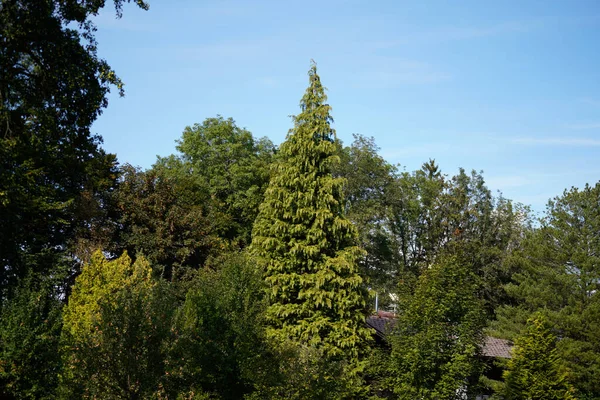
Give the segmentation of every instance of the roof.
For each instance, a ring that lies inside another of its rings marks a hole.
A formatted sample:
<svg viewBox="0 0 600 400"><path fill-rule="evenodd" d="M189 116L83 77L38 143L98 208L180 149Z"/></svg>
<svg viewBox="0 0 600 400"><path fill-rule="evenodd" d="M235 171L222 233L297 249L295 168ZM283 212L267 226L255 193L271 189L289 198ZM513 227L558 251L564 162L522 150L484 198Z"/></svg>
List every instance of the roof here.
<svg viewBox="0 0 600 400"><path fill-rule="evenodd" d="M369 316L366 320L366 324L370 327L375 329L376 335L383 339L384 339L387 332L392 328L395 323L395 320L390 318L385 318L377 316Z"/></svg>
<svg viewBox="0 0 600 400"><path fill-rule="evenodd" d="M396 318L395 314L387 312L382 311L378 311L376 315L371 315L366 318L366 325L374 329L377 336L385 340L387 334L394 326L396 322Z"/></svg>
<svg viewBox="0 0 600 400"><path fill-rule="evenodd" d="M512 346L511 342L507 340L486 336L484 343L482 347L482 351L483 355L488 357L507 358L511 358L512 356L511 350Z"/></svg>
<svg viewBox="0 0 600 400"><path fill-rule="evenodd" d="M483 344L482 345L482 354L484 357L497 358L511 358L511 353L512 345L510 341L502 339L486 336ZM385 340L386 334L392 329L396 322L396 316L392 313L379 311L376 315L368 316L365 323L376 331L376 335Z"/></svg>

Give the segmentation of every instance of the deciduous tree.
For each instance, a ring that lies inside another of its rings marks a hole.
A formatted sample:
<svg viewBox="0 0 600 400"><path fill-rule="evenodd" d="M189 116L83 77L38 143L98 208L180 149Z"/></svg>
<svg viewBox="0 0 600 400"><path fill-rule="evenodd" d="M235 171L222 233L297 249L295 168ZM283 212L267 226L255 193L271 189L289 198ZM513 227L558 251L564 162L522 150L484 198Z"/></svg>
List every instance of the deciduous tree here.
<svg viewBox="0 0 600 400"><path fill-rule="evenodd" d="M396 327L391 335L392 351L390 368L391 376L391 388L400 399L462 399L470 383L477 383L480 366L477 358L483 337L482 330L485 323L482 304L477 295L478 280L468 264L455 255L443 255L419 277L414 295L406 297L399 305L400 309Z"/></svg>
<svg viewBox="0 0 600 400"><path fill-rule="evenodd" d="M114 165L114 156L105 154L100 148L101 139L90 132L91 125L107 104L107 94L112 84L122 90L122 83L105 61L97 57L97 45L94 37L95 27L89 17L98 14L105 1L78 2L63 0L1 0L0 5L0 226L0 301L7 297L18 280L30 273L46 274L57 264L75 242L78 229L91 223L79 205L84 201L83 197L93 198L103 189ZM114 0L118 15L125 0ZM137 0L139 7L147 8L147 3Z"/></svg>
<svg viewBox="0 0 600 400"><path fill-rule="evenodd" d="M112 198L119 212L117 220L118 227L115 231L115 240L107 245L106 249L117 255L126 251L134 257L143 256L149 260L156 274L167 280L178 280L189 270L201 268L209 257L219 254L226 248L226 243L220 234L220 228L214 217L214 212L209 193L190 176L169 173L162 168L153 168L143 172L126 164L121 170L121 178L119 185Z"/></svg>
<svg viewBox="0 0 600 400"><path fill-rule="evenodd" d="M279 383L273 373L277 362L270 354L264 336L263 322L265 305L264 284L261 271L257 269L253 259L243 254L229 254L220 259L219 268L212 270L206 269L199 271L191 282L184 303L178 310L174 324L174 336L169 345L169 356L167 362L168 383L166 386L167 392L175 397L178 393L193 392L201 392L210 394L222 399L239 399L254 391L255 386L269 386L273 383Z"/></svg>
<svg viewBox="0 0 600 400"><path fill-rule="evenodd" d="M352 221L358 230L360 246L366 251L365 256L359 263L361 275L369 280L368 284L371 289L380 294L380 300L385 300L383 294L391 292L395 286L398 258L397 244L390 230L391 206L399 192L396 177L396 167L387 162L378 154L379 148L375 143L374 139L355 134L353 143L349 146L341 148L340 153L341 162L334 167L334 176L338 175L345 179L344 191L345 207L348 219Z"/></svg>
<svg viewBox="0 0 600 400"><path fill-rule="evenodd" d="M146 260L140 257L133 263L126 254L109 262L99 250L92 257L90 264L84 266L81 274L77 278L63 316L63 337L64 363L62 395L68 398L88 397L95 398L146 398L158 392L164 380L165 341L170 336L171 318L176 306L169 284L165 282L156 282L152 277L152 270Z"/></svg>
<svg viewBox="0 0 600 400"><path fill-rule="evenodd" d="M208 118L201 123L186 127L177 146L178 154L159 159L154 168L162 170L164 176L173 176L193 181L198 190L209 196L206 200L212 211L211 219L219 230L221 237L237 247L245 247L250 243L252 227L269 180L269 167L275 151L274 145L266 138L255 139L251 132L246 129L237 126L234 120L218 116L214 118Z"/></svg>

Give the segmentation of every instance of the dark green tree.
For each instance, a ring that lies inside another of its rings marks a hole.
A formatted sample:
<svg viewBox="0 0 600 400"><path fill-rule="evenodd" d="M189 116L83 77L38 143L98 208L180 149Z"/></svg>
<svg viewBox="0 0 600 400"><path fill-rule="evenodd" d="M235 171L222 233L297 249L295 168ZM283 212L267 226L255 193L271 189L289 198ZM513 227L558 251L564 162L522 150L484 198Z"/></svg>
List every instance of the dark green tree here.
<svg viewBox="0 0 600 400"><path fill-rule="evenodd" d="M227 246L221 235L220 227L213 217L215 212L210 199L210 194L191 177L187 175L173 174L158 166L143 172L126 164L121 169L121 178L117 189L111 198L119 212L113 234L116 239L104 247L114 254L122 254L123 250L135 257L142 255L150 261L156 275L168 280L178 280L190 270L202 267L208 258L221 253Z"/></svg>
<svg viewBox="0 0 600 400"><path fill-rule="evenodd" d="M378 153L379 148L375 143L374 139L355 134L353 143L349 146L343 147L340 151L341 162L334 168L334 176L338 175L345 179L347 183L344 187L344 195L347 217L358 229L360 246L366 251L365 256L359 263L361 275L368 278L370 288L380 294L380 300L385 300L383 294L391 292L395 285L395 275L397 263L396 243L390 231L391 204L398 193L396 181L396 167L384 160Z"/></svg>
<svg viewBox="0 0 600 400"><path fill-rule="evenodd" d="M186 127L177 146L179 154L159 159L153 168L164 171L163 176L169 176L194 182L201 195L207 195L205 202L212 210L211 219L219 231L220 236L237 247L245 247L250 243L252 227L269 181L269 167L275 151L273 144L266 138L255 139L250 131L237 126L234 120L218 116L214 118L208 118L201 124Z"/></svg>
<svg viewBox="0 0 600 400"><path fill-rule="evenodd" d="M483 340L482 330L485 324L482 303L477 296L478 279L465 261L454 255L441 255L438 261L420 275L414 294L401 299L399 306L399 315L396 326L391 335L392 351L390 365L390 387L400 399L463 399L467 389L477 383L481 367L478 361L479 348Z"/></svg>
<svg viewBox="0 0 600 400"><path fill-rule="evenodd" d="M390 227L389 231L392 235L392 240L396 245L397 252L396 281L399 279L406 283L411 282L415 283L422 270L435 261L435 257L444 245L442 222L444 218L444 194L447 187L446 177L439 172L439 167L431 160L413 173L404 172L396 179L395 193L392 197L390 208Z"/></svg>
<svg viewBox="0 0 600 400"><path fill-rule="evenodd" d="M504 263L506 256L513 247L518 246L524 235L530 228L531 219L529 209L519 204L515 204L499 195L496 199L487 187L481 172L471 171L470 176L461 168L458 174L453 177L445 198L445 218L442 225L444 229L444 240L447 245L460 244L470 264L480 278L479 296L486 301L486 310L492 318L497 307L509 301L503 287L511 278L512 271Z"/></svg>
<svg viewBox="0 0 600 400"><path fill-rule="evenodd" d="M358 263L364 253L357 245L357 231L349 220L344 216L343 179L332 177L332 168L338 161L329 105L314 63L309 71L309 86L300 103L301 113L293 118L294 126L283 143L253 231L252 250L259 258L265 271L270 302L267 312L270 336L280 342L290 341L322 350L325 357L349 359L353 369L357 367L360 350L370 333L364 326L365 297L363 280L358 272Z"/></svg>
<svg viewBox="0 0 600 400"><path fill-rule="evenodd" d="M523 330L527 320L538 311L544 312L560 340L557 345L558 353L570 371L570 381L583 398L600 398L600 384L596 378L600 373L600 299L600 211L600 182L593 186L587 185L582 189L572 188L549 202L545 216L536 230L528 234L525 240L514 250L506 261L508 270L515 271L511 283L505 286L512 302L498 310L498 321L495 325L496 330L508 338L514 338Z"/></svg>
<svg viewBox="0 0 600 400"><path fill-rule="evenodd" d="M106 195L115 185L115 156L104 152L100 147L101 139L90 131L90 127L106 106L108 92L112 85L122 91L122 83L104 60L98 58L94 36L95 28L90 19L105 5L105 1L35 0L0 0L0 327L1 381L2 395L37 398L52 397L60 368L57 360L56 333L60 326L61 303L69 294L68 285L81 260L89 256L89 250L99 244L90 237L104 237L99 231L108 215ZM118 17L125 0L114 0ZM144 2L137 0L139 7L148 8Z"/></svg>
<svg viewBox="0 0 600 400"><path fill-rule="evenodd" d="M9 301L3 303L0 311L2 318L0 325L0 398L52 399L56 397L59 373L62 367L59 349L60 335L62 324L61 277L29 276L21 280L20 284L14 291L14 297Z"/></svg>
<svg viewBox="0 0 600 400"><path fill-rule="evenodd" d="M513 354L513 358L509 360L507 369L504 373L505 385L501 395L507 400L519 400L523 399L540 400L575 400L574 390L568 381L556 348L556 336L552 333L548 321L541 313L528 320L527 331L516 339Z"/></svg>
<svg viewBox="0 0 600 400"><path fill-rule="evenodd" d="M112 84L122 90L122 83L104 60L98 58L94 35L95 27L88 17L98 14L105 1L29 0L25 1L1 0L0 5L0 226L0 301L8 296L16 281L32 272L46 274L76 240L75 236L79 228L88 224L85 214L81 215L77 212L86 192L92 197L103 185L102 180L109 176L114 163L114 156L105 154L99 147L101 139L90 132L90 126L107 104L106 96ZM123 0L114 0L119 17ZM148 8L143 1L137 0L139 7ZM104 166L104 172L92 170Z"/></svg>
<svg viewBox="0 0 600 400"><path fill-rule="evenodd" d="M271 357L264 336L263 322L265 306L264 285L262 274L256 267L254 260L243 254L229 254L219 259L219 268L200 270L191 282L184 303L178 310L173 328L174 337L169 346L169 356L167 362L168 383L165 387L167 393L175 398L180 393L205 393L224 399L239 399L254 391L255 386L270 386L278 381L275 375L277 361Z"/></svg>
<svg viewBox="0 0 600 400"><path fill-rule="evenodd" d="M529 213L527 208L499 196L495 198L486 186L482 174L473 171L469 175L461 168L458 174L450 178L442 175L435 161L431 160L413 173L403 173L397 179L397 184L391 187L396 193L390 197L388 234L391 242L396 244L396 265L391 275L402 281L407 289L412 290L420 274L434 262L440 254L460 247L464 260L480 278L479 296L486 301L486 310L491 317L498 306L508 301L503 285L510 281L510 272L503 262L508 251L517 245L529 227Z"/></svg>

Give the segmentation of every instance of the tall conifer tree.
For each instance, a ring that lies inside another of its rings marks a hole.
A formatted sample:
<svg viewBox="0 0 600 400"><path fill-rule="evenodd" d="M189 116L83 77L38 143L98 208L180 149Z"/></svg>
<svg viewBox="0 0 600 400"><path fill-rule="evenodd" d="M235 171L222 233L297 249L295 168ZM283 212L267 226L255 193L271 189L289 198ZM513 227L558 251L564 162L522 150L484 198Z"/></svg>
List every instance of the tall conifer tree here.
<svg viewBox="0 0 600 400"><path fill-rule="evenodd" d="M336 155L335 132L330 125L333 121L325 92L313 62L308 74L310 83L300 103L301 113L293 118L294 124L281 148L259 215L254 225L252 247L264 264L270 297L270 304L267 314L270 321L269 333L271 337L284 341L291 341L317 349L329 357L341 357L356 361L360 352L360 345L370 334L363 324L366 304L362 278L358 274L358 259L364 254L357 244L357 230L343 214L343 179L332 177L332 166L340 160Z"/></svg>

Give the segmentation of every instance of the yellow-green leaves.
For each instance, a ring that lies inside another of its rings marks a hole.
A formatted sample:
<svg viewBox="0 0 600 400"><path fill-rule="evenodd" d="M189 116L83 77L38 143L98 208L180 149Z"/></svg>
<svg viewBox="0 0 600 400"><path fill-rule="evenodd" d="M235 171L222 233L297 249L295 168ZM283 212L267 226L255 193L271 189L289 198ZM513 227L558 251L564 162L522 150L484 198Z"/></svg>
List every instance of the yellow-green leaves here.
<svg viewBox="0 0 600 400"><path fill-rule="evenodd" d="M146 398L158 391L164 376L164 344L170 333L174 299L169 284L152 280L150 265L141 257L134 263L126 254L115 260L107 260L100 252L96 252L88 265L84 266L81 274L76 281L64 313L62 338L64 355L63 390L65 398Z"/></svg>
<svg viewBox="0 0 600 400"><path fill-rule="evenodd" d="M344 216L343 186L345 179L333 177L331 167L339 162L334 131L331 126L330 106L326 104L326 96L313 64L308 74L310 84L301 101L301 113L294 117L294 125L281 147L276 166L253 230L252 250L262 261L269 287L270 305L267 311L269 325L268 334L278 343L294 343L298 346L309 346L324 357L337 361L344 360L346 372L357 370L361 350L370 335L364 325L365 293L362 279L358 272L358 259L364 254L357 244L357 230Z"/></svg>
<svg viewBox="0 0 600 400"><path fill-rule="evenodd" d="M101 317L101 312L100 308L103 303L110 303L120 291L150 289L153 285L150 265L141 257L134 264L126 253L116 260L110 261L105 258L101 252L95 252L89 265L84 266L81 275L77 278L67 306L64 313L64 325L63 329L69 332L74 338L84 338L94 334L95 328Z"/></svg>
<svg viewBox="0 0 600 400"><path fill-rule="evenodd" d="M537 314L528 321L527 331L523 335L516 339L512 358L508 364L508 368L504 373L505 385L502 395L507 400L527 399L538 400L572 400L576 399L574 388L568 383L567 374L562 367L562 361L559 356L556 347L556 336L551 332L549 323L543 314Z"/></svg>

